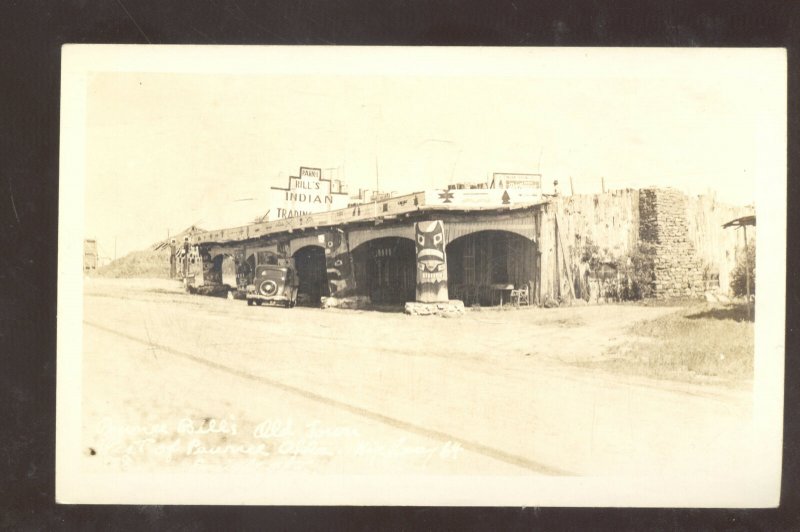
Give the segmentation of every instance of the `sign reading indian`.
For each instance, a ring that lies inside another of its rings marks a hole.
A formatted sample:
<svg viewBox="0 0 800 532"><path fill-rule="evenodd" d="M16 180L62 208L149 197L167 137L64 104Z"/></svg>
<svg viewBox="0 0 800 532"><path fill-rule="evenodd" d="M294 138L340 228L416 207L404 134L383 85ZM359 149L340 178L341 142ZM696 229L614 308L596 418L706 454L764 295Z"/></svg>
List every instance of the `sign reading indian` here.
<svg viewBox="0 0 800 532"><path fill-rule="evenodd" d="M318 168L300 167L299 176L289 176L288 188L276 187L271 187L270 194L270 203L269 220L289 218L338 209L346 208L348 204L348 194L340 192L332 187L332 180L322 178L322 170Z"/></svg>

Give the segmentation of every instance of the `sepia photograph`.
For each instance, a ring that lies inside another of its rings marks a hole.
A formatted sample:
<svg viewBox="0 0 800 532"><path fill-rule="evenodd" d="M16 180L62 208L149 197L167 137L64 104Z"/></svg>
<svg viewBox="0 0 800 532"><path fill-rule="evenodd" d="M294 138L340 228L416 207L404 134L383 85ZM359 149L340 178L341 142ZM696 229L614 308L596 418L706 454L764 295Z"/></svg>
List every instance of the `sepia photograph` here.
<svg viewBox="0 0 800 532"><path fill-rule="evenodd" d="M56 496L61 503L333 505L773 507L779 503L782 447L786 212L786 52L781 49L753 49L66 45L62 48L59 241Z"/></svg>

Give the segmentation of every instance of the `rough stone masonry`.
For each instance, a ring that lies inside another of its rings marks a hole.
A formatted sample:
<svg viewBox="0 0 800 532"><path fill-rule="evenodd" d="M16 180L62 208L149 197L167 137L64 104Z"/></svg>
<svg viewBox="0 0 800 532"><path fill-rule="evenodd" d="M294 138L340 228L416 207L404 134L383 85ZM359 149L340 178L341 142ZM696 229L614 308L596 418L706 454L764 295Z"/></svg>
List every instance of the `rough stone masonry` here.
<svg viewBox="0 0 800 532"><path fill-rule="evenodd" d="M658 189L653 188L640 190L639 207L639 238L641 242L652 244L655 250L654 261L655 278L653 295L657 298L669 298L701 295L704 289L702 260L697 255L694 245L690 239L687 217L687 198L682 192L672 189Z"/></svg>

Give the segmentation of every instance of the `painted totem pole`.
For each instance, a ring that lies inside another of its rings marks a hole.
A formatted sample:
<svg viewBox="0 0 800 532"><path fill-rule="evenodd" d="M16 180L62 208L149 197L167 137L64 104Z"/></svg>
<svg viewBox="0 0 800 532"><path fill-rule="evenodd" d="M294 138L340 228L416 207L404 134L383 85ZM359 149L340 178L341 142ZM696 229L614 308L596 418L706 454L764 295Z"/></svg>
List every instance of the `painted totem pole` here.
<svg viewBox="0 0 800 532"><path fill-rule="evenodd" d="M333 231L324 235L325 243L325 250L326 266L330 295L334 297L346 297L355 293L355 281L351 257L346 236L342 231Z"/></svg>
<svg viewBox="0 0 800 532"><path fill-rule="evenodd" d="M431 303L448 302L449 298L448 293L447 268L445 249L445 239L443 222L439 220L415 223L417 272L416 279L416 302Z"/></svg>

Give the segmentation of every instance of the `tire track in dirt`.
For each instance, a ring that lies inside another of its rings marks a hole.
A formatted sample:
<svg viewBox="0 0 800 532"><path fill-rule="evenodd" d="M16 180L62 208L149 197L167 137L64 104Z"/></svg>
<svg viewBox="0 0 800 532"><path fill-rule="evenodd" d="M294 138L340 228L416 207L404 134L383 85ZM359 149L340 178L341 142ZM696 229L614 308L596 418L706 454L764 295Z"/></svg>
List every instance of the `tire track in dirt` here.
<svg viewBox="0 0 800 532"><path fill-rule="evenodd" d="M371 419L398 429L439 440L456 442L466 450L480 454L496 460L527 469L534 472L547 475L570 476L575 474L559 468L553 467L476 442L457 437L449 434L395 418L336 399L324 396L309 390L289 385L275 380L260 376L175 349L169 346L153 342L85 320L84 324L106 332L149 347L155 347L162 351L228 374L276 388L286 392L293 393L307 399L336 407L347 412Z"/></svg>

